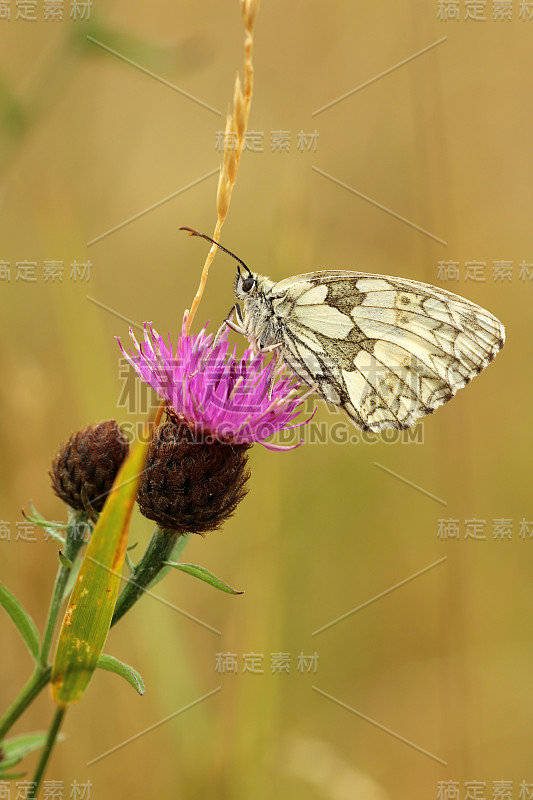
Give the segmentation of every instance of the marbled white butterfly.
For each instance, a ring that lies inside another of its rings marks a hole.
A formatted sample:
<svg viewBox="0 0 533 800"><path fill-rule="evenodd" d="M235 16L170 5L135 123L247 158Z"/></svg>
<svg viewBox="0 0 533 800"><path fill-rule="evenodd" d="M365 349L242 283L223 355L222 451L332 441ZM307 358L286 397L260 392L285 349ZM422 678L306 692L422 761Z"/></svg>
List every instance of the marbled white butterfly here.
<svg viewBox="0 0 533 800"><path fill-rule="evenodd" d="M405 429L449 400L492 361L504 344L505 330L501 322L488 311L451 292L414 280L342 270L324 270L291 277L277 282L253 272L231 252L218 245L238 261L234 290L243 307L234 305L224 324L245 335L256 350L276 350L279 361L284 362L327 403L342 407L355 424L365 430L379 431L385 428ZM185 227L190 233L214 242L211 238ZM231 320L235 311L237 324Z"/></svg>

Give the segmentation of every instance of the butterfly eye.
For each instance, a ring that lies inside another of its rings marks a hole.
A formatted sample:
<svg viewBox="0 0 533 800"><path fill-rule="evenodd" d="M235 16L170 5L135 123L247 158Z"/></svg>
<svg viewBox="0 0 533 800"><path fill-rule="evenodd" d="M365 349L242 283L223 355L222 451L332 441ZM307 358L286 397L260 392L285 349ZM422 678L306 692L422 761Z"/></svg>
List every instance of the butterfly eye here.
<svg viewBox="0 0 533 800"><path fill-rule="evenodd" d="M255 284L255 278L250 275L243 279L242 284L242 290L247 293L252 289Z"/></svg>

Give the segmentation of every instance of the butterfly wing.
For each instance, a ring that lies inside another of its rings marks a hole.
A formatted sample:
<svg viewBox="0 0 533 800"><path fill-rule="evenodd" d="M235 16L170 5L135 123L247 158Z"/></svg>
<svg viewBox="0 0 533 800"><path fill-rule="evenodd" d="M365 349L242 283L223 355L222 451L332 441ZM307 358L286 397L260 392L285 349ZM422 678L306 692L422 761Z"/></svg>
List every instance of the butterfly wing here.
<svg viewBox="0 0 533 800"><path fill-rule="evenodd" d="M449 400L491 361L504 344L505 332L502 323L486 310L451 292L412 280L339 270L310 273L281 281L273 286L269 293L274 312L281 322L284 360L308 384L317 386L316 390L326 401L342 407L356 424L366 430L379 431L386 427L402 429L411 426L422 416L430 413Z"/></svg>

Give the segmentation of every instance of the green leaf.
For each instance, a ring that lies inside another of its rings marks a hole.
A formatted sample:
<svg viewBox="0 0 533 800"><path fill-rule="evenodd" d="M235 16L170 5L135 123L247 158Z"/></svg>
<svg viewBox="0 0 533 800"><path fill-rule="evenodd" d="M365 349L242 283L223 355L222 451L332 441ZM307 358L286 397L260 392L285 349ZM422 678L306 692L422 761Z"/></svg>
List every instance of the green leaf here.
<svg viewBox="0 0 533 800"><path fill-rule="evenodd" d="M23 509L22 512L26 519L33 522L35 524L43 526L43 527L48 525L55 528L61 528L66 529L69 523L63 523L45 520L47 519L37 510L32 501L30 501L29 504L31 512L34 517L30 517Z"/></svg>
<svg viewBox="0 0 533 800"><path fill-rule="evenodd" d="M9 776L3 775L3 771L13 767L19 763L27 754L40 749L45 745L47 738L47 732L34 732L36 733L25 734L3 741L0 747L0 767L2 771L0 774L1 778L5 778Z"/></svg>
<svg viewBox="0 0 533 800"><path fill-rule="evenodd" d="M64 537L51 527L43 525L43 528L49 536L59 543L64 546L66 541Z"/></svg>
<svg viewBox="0 0 533 800"><path fill-rule="evenodd" d="M18 600L4 585L0 583L0 605L2 605L18 629L28 648L33 658L37 663L40 644L39 635L34 621Z"/></svg>
<svg viewBox="0 0 533 800"><path fill-rule="evenodd" d="M215 588L221 591L235 595L239 595L244 593L243 591L239 591L234 589L230 586L205 568L198 565L184 563L168 562L164 562L170 567L180 570L197 578L209 584Z"/></svg>
<svg viewBox="0 0 533 800"><path fill-rule="evenodd" d="M30 522L35 525L43 528L49 536L64 545L65 543L65 537L58 532L58 530L65 530L68 524L51 522L45 519L36 509L30 500L30 508L33 516L28 515L23 509L22 512L23 516Z"/></svg>
<svg viewBox="0 0 533 800"><path fill-rule="evenodd" d="M131 666L122 662L116 658L110 655L102 653L98 660L97 667L117 674L124 678L139 694L143 695L145 691L145 684L140 674Z"/></svg>
<svg viewBox="0 0 533 800"><path fill-rule="evenodd" d="M72 569L73 564L71 560L64 555L60 549L58 552L58 556L59 560L63 567L67 569Z"/></svg>
<svg viewBox="0 0 533 800"><path fill-rule="evenodd" d="M130 522L140 479L144 469L151 436L151 430L145 430L120 467L87 547L62 624L52 670L51 686L53 699L61 708L80 700L88 686L96 668L108 635L116 603L125 555ZM158 414L159 420L162 412L161 408Z"/></svg>
<svg viewBox="0 0 533 800"><path fill-rule="evenodd" d="M132 574L135 568L134 564L129 553L132 550L138 546L138 542L135 542L134 544L127 547L125 557L125 562L130 574Z"/></svg>

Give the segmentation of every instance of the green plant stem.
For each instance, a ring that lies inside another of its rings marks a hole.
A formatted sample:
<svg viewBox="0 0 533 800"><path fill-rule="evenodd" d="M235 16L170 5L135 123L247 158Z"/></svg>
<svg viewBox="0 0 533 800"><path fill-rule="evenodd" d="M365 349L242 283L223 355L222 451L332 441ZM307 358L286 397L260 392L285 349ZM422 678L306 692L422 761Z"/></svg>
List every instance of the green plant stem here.
<svg viewBox="0 0 533 800"><path fill-rule="evenodd" d="M112 626L125 614L144 593L146 589L162 578L169 569L164 563L173 557L178 558L188 539L188 535L181 535L174 531L164 530L157 527L141 559L132 572L117 602L112 622ZM0 719L0 742L26 709L50 681L52 668L47 662L63 599L63 595L71 570L61 563L57 573L39 657L39 662L30 678L19 694ZM80 518L73 518L66 531L65 556L73 563L83 543L83 538L79 536Z"/></svg>
<svg viewBox="0 0 533 800"><path fill-rule="evenodd" d="M70 574L70 568L60 564L56 577L55 583L46 623L39 655L39 661L41 666L47 665L47 663L59 614L62 604L65 587Z"/></svg>
<svg viewBox="0 0 533 800"><path fill-rule="evenodd" d="M51 665L44 668L38 666L18 696L8 708L0 720L0 740L2 740L8 731L24 711L31 703L48 683L51 675Z"/></svg>
<svg viewBox="0 0 533 800"><path fill-rule="evenodd" d="M179 539L184 537L177 532L163 529L156 527L144 554L132 572L117 601L111 625L115 624L134 604L157 579L162 577L162 573L168 570L165 563L171 556Z"/></svg>
<svg viewBox="0 0 533 800"><path fill-rule="evenodd" d="M64 597L65 588L71 572L71 568L60 563L56 578L48 615L39 656L40 666L44 668L47 664L53 638ZM65 557L73 564L84 542L84 537L81 533L88 519L82 514L74 514L69 521L69 525L66 530Z"/></svg>
<svg viewBox="0 0 533 800"><path fill-rule="evenodd" d="M25 710L50 681L51 673L51 667L47 663L63 600L64 592L72 569L60 563L57 573L41 646L39 654L39 661L31 677L0 720L0 741L4 738L6 734ZM65 556L73 564L84 542L84 536L80 534L87 522L86 514L72 513L66 531Z"/></svg>
<svg viewBox="0 0 533 800"><path fill-rule="evenodd" d="M48 736L35 772L29 792L27 795L27 800L35 800L50 759L52 751L57 740L58 734L66 711L66 707L58 707L56 711L49 730Z"/></svg>

